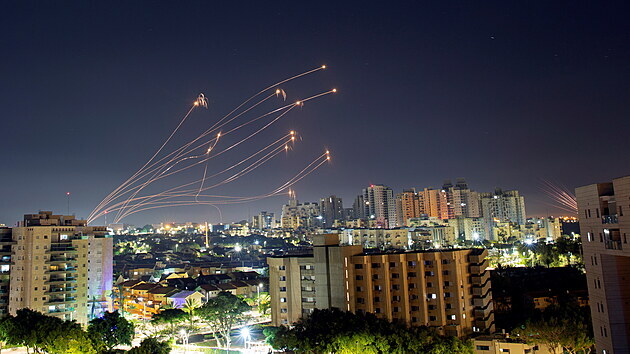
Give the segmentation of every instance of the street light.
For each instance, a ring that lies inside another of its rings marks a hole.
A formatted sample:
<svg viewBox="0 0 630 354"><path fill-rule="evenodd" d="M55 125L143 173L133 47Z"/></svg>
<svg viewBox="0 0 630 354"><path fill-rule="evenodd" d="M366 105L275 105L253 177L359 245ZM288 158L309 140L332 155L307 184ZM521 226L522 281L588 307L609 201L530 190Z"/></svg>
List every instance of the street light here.
<svg viewBox="0 0 630 354"><path fill-rule="evenodd" d="M251 336L250 329L247 327L242 327L240 331L240 336L244 339L245 343L245 349L249 349L248 344L251 338Z"/></svg>
<svg viewBox="0 0 630 354"><path fill-rule="evenodd" d="M188 344L188 340L189 338L188 333L185 329L181 329L179 333L182 339L182 343L184 347L184 353L186 353Z"/></svg>

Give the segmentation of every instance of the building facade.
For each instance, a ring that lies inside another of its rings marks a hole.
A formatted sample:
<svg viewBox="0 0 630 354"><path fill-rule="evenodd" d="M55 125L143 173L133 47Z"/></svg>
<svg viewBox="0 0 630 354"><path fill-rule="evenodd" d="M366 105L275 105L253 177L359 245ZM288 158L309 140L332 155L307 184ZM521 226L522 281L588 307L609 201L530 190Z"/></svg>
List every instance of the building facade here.
<svg viewBox="0 0 630 354"><path fill-rule="evenodd" d="M429 326L444 334L463 337L480 332L493 332L494 320L490 279L486 259L487 251L480 249L471 249L378 253L370 254L364 252L361 246L340 246L337 234L316 236L312 255L289 257L268 257L270 277L270 291L272 307L272 325L290 324L317 308L323 309L335 307L354 312L371 312L382 318L401 321L414 326Z"/></svg>
<svg viewBox="0 0 630 354"><path fill-rule="evenodd" d="M85 220L77 220L73 216L53 215L52 212L45 211L38 214L27 214L17 228L12 228L12 238L15 243L12 247L13 255L13 265L10 270L10 283L8 313L15 314L18 309L28 308L67 320L75 320L83 325L87 324L90 315L102 310L107 302L112 282L112 240L107 238L107 227L87 226ZM93 302L89 301L91 295Z"/></svg>
<svg viewBox="0 0 630 354"><path fill-rule="evenodd" d="M630 246L627 241L630 233L630 218L627 213L630 212L630 176L615 179L611 182L587 185L576 189L584 260L586 271L592 319L597 353L630 353Z"/></svg>

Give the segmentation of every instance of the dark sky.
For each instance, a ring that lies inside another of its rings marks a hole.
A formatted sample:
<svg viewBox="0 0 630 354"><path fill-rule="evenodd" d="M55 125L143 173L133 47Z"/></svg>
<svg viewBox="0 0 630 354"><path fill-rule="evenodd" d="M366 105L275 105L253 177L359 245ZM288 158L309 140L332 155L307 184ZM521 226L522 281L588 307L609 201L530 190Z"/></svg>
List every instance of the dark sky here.
<svg viewBox="0 0 630 354"><path fill-rule="evenodd" d="M518 189L525 195L529 215L557 212L541 190L542 178L571 188L630 174L629 155L630 7L622 2L566 1L369 2L186 1L106 2L0 1L0 115L2 123L0 205L0 223L13 224L22 214L44 209L66 212L66 191L72 192L71 211L83 217L106 195L141 166L165 140L200 91L209 97L210 109L195 111L174 139L180 143L188 140L262 87L325 63L330 68L284 86L291 100L336 87L340 92L295 110L230 158L235 159L295 128L304 139L287 156L281 157L220 192L242 196L264 194L294 174L327 147L333 152L333 161L296 185L299 200L313 200L331 194L342 196L347 207L360 189L371 183L382 183L395 188L441 186L444 179L466 177L473 190ZM197 206L156 210L131 216L126 222L138 224L166 221L220 221L214 207ZM222 208L224 221L244 218L266 208L278 212L286 196ZM181 184L193 177L182 176Z"/></svg>

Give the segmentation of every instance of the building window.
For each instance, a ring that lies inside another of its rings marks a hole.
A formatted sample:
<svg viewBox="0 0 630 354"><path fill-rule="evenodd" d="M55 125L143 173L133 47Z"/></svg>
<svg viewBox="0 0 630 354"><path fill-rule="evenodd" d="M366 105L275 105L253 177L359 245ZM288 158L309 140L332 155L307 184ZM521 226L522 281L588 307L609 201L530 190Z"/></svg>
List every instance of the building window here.
<svg viewBox="0 0 630 354"><path fill-rule="evenodd" d="M443 275L449 275L449 271L447 270L445 270L441 273L443 273Z"/></svg>
<svg viewBox="0 0 630 354"><path fill-rule="evenodd" d="M400 285L396 284L395 284L393 285L392 286L392 290L396 291L400 289Z"/></svg>
<svg viewBox="0 0 630 354"><path fill-rule="evenodd" d="M393 279L398 279L399 277L399 273L392 273L391 276Z"/></svg>
<svg viewBox="0 0 630 354"><path fill-rule="evenodd" d="M449 298L451 297L451 293L449 292L445 292L444 295L445 298Z"/></svg>
<svg viewBox="0 0 630 354"><path fill-rule="evenodd" d="M389 262L389 267L391 268L396 267L396 262Z"/></svg>
<svg viewBox="0 0 630 354"><path fill-rule="evenodd" d="M277 268L280 270L286 270L286 266L282 265Z"/></svg>
<svg viewBox="0 0 630 354"><path fill-rule="evenodd" d="M430 299L436 299L437 297L438 296L434 293L429 293L428 295L427 293L427 298Z"/></svg>
<svg viewBox="0 0 630 354"><path fill-rule="evenodd" d="M279 279L279 281L286 281L286 276L280 276Z"/></svg>
<svg viewBox="0 0 630 354"><path fill-rule="evenodd" d="M284 297L281 297L280 300L281 303L286 303L287 301L288 300Z"/></svg>
<svg viewBox="0 0 630 354"><path fill-rule="evenodd" d="M379 308L375 308L375 313L378 313L376 314L381 313L381 309Z"/></svg>
<svg viewBox="0 0 630 354"><path fill-rule="evenodd" d="M435 316L429 316L429 321L436 321L437 319L437 317Z"/></svg>
<svg viewBox="0 0 630 354"><path fill-rule="evenodd" d="M432 282L427 282L427 288L429 288L433 287Z"/></svg>
<svg viewBox="0 0 630 354"><path fill-rule="evenodd" d="M282 313L288 313L288 309L286 308L281 308L280 311Z"/></svg>
<svg viewBox="0 0 630 354"><path fill-rule="evenodd" d="M374 302L376 303L380 302L380 297L374 297Z"/></svg>
<svg viewBox="0 0 630 354"><path fill-rule="evenodd" d="M288 288L284 287L280 287L279 290L281 292L286 292L286 289Z"/></svg>
<svg viewBox="0 0 630 354"><path fill-rule="evenodd" d="M357 286L356 289L357 292L362 292L363 290L363 288L359 286Z"/></svg>
<svg viewBox="0 0 630 354"><path fill-rule="evenodd" d="M416 261L408 261L408 266L413 267L417 266L416 265Z"/></svg>
<svg viewBox="0 0 630 354"><path fill-rule="evenodd" d="M354 265L355 269L363 269L363 265L361 264L356 264Z"/></svg>
<svg viewBox="0 0 630 354"><path fill-rule="evenodd" d="M445 260L442 260L442 264L449 264L450 262L451 261L447 259L443 259Z"/></svg>
<svg viewBox="0 0 630 354"><path fill-rule="evenodd" d="M477 345L476 348L477 350L482 351L489 351L490 349L490 347L489 346L481 345Z"/></svg>
<svg viewBox="0 0 630 354"><path fill-rule="evenodd" d="M373 263L371 264L372 268L380 268L381 266L381 264L379 263Z"/></svg>
<svg viewBox="0 0 630 354"><path fill-rule="evenodd" d="M415 278L417 276L416 273L417 272L409 272L408 275L409 278Z"/></svg>
<svg viewBox="0 0 630 354"><path fill-rule="evenodd" d="M432 265L432 261L428 260L425 260L424 263L425 266L429 266Z"/></svg>
<svg viewBox="0 0 630 354"><path fill-rule="evenodd" d="M395 313L399 312L399 307L394 307L393 310L394 314Z"/></svg>
<svg viewBox="0 0 630 354"><path fill-rule="evenodd" d="M357 303L362 304L364 304L365 303L364 298L357 298Z"/></svg>
<svg viewBox="0 0 630 354"><path fill-rule="evenodd" d="M372 279L374 280L378 280L379 279L379 275L377 274L373 274Z"/></svg>
<svg viewBox="0 0 630 354"><path fill-rule="evenodd" d="M383 288L379 285L375 285L374 288L375 291L381 291L382 289Z"/></svg>
<svg viewBox="0 0 630 354"><path fill-rule="evenodd" d="M434 272L432 271L425 271L425 276L433 276L434 274Z"/></svg>

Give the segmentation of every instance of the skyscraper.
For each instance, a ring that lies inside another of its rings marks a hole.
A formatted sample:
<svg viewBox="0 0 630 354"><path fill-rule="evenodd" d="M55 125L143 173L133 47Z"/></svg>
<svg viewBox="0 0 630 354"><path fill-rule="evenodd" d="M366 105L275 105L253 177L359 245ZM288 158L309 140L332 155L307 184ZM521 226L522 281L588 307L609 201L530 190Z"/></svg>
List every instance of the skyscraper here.
<svg viewBox="0 0 630 354"><path fill-rule="evenodd" d="M481 204L482 208L482 213L486 226L486 235L493 235L492 230L497 223L504 222L510 222L521 225L526 225L526 217L524 199L517 190L503 191L497 188L494 193L480 193Z"/></svg>
<svg viewBox="0 0 630 354"><path fill-rule="evenodd" d="M331 227L335 221L344 219L343 203L341 198L332 195L328 197L321 198L320 203L320 213L323 219L322 220L323 226L327 227Z"/></svg>
<svg viewBox="0 0 630 354"><path fill-rule="evenodd" d="M397 224L396 226L400 227L404 226L408 226L408 219L413 218L417 218L421 216L421 209L420 198L414 189L406 189L408 190L403 190L403 192L396 195L396 206Z"/></svg>
<svg viewBox="0 0 630 354"><path fill-rule="evenodd" d="M363 190L363 197L367 214L367 218L374 219L383 227L388 228L395 227L397 219L396 216L396 211L394 195L392 189L381 184L371 185L367 188Z"/></svg>
<svg viewBox="0 0 630 354"><path fill-rule="evenodd" d="M459 217L480 217L481 215L480 197L478 192L470 190L467 183L463 178L459 178L454 186L450 181L445 181L442 190L446 194L448 215L448 219Z"/></svg>
<svg viewBox="0 0 630 354"><path fill-rule="evenodd" d="M630 176L615 179L611 182L587 185L576 189L584 262L586 270L590 306L597 353L630 353L630 247L628 243L628 234L630 234L630 219L627 214L630 210Z"/></svg>

